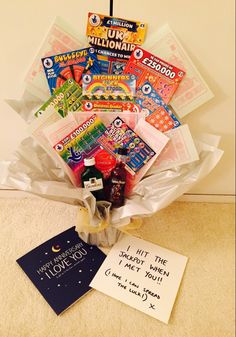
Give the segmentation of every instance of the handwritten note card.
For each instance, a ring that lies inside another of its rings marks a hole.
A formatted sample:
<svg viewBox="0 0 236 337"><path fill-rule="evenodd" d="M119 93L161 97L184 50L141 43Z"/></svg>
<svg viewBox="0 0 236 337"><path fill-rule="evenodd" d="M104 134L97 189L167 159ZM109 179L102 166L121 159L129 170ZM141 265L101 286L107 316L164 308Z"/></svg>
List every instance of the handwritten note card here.
<svg viewBox="0 0 236 337"><path fill-rule="evenodd" d="M125 236L113 247L90 284L90 286L131 306L166 323L168 323L171 312L177 293L185 268L187 261L187 257L138 238L130 236Z"/></svg>

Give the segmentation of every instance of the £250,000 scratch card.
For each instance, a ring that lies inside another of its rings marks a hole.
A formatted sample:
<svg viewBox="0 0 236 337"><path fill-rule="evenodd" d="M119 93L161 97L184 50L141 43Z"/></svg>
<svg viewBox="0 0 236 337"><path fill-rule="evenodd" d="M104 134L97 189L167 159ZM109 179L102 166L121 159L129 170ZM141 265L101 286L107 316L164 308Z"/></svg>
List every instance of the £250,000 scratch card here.
<svg viewBox="0 0 236 337"><path fill-rule="evenodd" d="M163 102L162 98L158 95L156 91L149 82L145 82L142 87L137 90L136 97L136 102L142 110L147 112L148 116L146 117L146 121L152 125L157 129L162 132L168 131L170 129L178 127L180 123L176 117L172 112L168 106Z"/></svg>
<svg viewBox="0 0 236 337"><path fill-rule="evenodd" d="M60 87L70 78L74 79L78 83L80 83L82 74L87 73L99 73L100 69L98 63L97 57L93 48L86 48L49 57L47 57L42 59L44 69L50 90L51 94L53 94L54 90Z"/></svg>
<svg viewBox="0 0 236 337"><path fill-rule="evenodd" d="M141 87L148 80L154 88L161 97L166 104L170 101L173 95L177 89L181 81L185 74L184 71L165 61L143 49L139 47L136 47L133 52L125 68L124 73L127 74L133 74L136 76L137 84L137 88Z"/></svg>

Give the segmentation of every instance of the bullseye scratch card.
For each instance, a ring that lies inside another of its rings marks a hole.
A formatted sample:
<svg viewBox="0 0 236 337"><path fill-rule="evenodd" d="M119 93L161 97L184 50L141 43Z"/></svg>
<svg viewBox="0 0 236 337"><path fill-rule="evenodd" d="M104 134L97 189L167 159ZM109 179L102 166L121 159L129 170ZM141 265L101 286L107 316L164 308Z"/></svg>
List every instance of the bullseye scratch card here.
<svg viewBox="0 0 236 337"><path fill-rule="evenodd" d="M144 111L147 113L146 121L152 125L157 129L162 132L164 132L177 127L181 124L176 117L172 112L168 106L163 102L162 98L158 95L156 91L148 81L143 84L143 86L138 89L136 95L136 102L140 107Z"/></svg>
<svg viewBox="0 0 236 337"><path fill-rule="evenodd" d="M128 153L127 157L126 166L127 171L133 175L137 172L156 154L150 146L146 143L118 116L107 128L102 136L97 140L100 145L109 153L116 157L118 156L118 147L124 147L128 149Z"/></svg>
<svg viewBox="0 0 236 337"><path fill-rule="evenodd" d="M93 48L86 48L49 57L47 57L42 59L44 69L49 86L51 94L53 94L54 90L60 87L70 78L74 80L79 84L81 79L82 74L87 73L91 73L93 74L100 73L100 70L98 62L97 57Z"/></svg>
<svg viewBox="0 0 236 337"><path fill-rule="evenodd" d="M163 100L167 105L170 100L177 89L179 85L185 74L184 71L170 64L156 56L141 48L137 46L134 50L125 68L124 73L127 74L132 74L136 76L137 84L137 88L140 88L148 80L158 94Z"/></svg>

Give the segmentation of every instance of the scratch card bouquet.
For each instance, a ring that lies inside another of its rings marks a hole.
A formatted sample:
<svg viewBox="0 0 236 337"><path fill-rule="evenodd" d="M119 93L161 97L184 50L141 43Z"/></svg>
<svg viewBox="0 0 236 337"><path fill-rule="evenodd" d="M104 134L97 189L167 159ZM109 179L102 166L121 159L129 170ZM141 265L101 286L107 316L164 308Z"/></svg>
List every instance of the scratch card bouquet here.
<svg viewBox="0 0 236 337"><path fill-rule="evenodd" d="M183 121L186 115L214 96L168 25L161 28L150 37L146 39L146 23L138 22L89 12L87 25L86 36L80 37L59 18L54 22L26 78L26 87L21 100L7 100L13 108L28 123L29 137L20 144L13 161L0 163L0 184L33 193L48 198L78 205L83 215L77 227L83 239L95 244L112 245L118 238L120 231L129 229L139 225L142 217L149 216L166 206L190 189L213 169L222 156L222 151L217 148L219 140L217 136L206 134L192 136L188 125Z"/></svg>

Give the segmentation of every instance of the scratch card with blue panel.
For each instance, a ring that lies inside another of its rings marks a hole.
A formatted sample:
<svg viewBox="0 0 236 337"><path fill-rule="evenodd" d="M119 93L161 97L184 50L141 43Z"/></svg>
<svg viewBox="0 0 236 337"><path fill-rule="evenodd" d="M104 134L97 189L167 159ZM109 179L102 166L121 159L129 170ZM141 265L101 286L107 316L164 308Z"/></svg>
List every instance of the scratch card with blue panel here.
<svg viewBox="0 0 236 337"><path fill-rule="evenodd" d="M55 89L60 87L70 78L71 78L80 84L81 80L82 74L96 74L100 73L100 69L97 58L94 48L86 48L82 49L64 53L44 58L42 60L43 65L46 76L50 90L51 94L53 94Z"/></svg>
<svg viewBox="0 0 236 337"><path fill-rule="evenodd" d="M125 166L128 172L133 175L139 171L152 157L156 154L151 147L140 138L137 133L133 130L118 116L106 129L105 131L97 141L104 149L112 155L117 158L118 156L118 148L123 147L128 149L127 161Z"/></svg>
<svg viewBox="0 0 236 337"><path fill-rule="evenodd" d="M45 242L17 260L17 262L48 303L56 313L58 315L87 293L91 289L89 285L105 258L105 254L95 246L90 245L81 240L76 231L74 226Z"/></svg>
<svg viewBox="0 0 236 337"><path fill-rule="evenodd" d="M146 121L148 122L160 131L164 132L177 127L181 125L181 124L177 118L166 104L164 103L163 99L159 96L157 92L153 87L150 82L146 81L137 91L136 96L136 102L144 112L145 110L147 114Z"/></svg>

